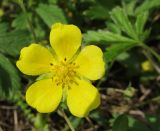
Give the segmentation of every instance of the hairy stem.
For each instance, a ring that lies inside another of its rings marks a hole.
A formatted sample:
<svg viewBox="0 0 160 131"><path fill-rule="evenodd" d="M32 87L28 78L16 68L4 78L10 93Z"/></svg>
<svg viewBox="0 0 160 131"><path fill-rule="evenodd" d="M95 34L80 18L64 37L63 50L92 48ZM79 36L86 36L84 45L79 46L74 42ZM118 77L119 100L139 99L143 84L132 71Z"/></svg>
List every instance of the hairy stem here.
<svg viewBox="0 0 160 131"><path fill-rule="evenodd" d="M71 130L71 131L75 131L75 130L71 123L69 119L65 113L64 110L60 110L59 108L58 113L58 114L62 116L65 120Z"/></svg>
<svg viewBox="0 0 160 131"><path fill-rule="evenodd" d="M150 62L154 68L157 72L159 75L160 73L160 68L159 67L152 58L150 54L146 51L143 51L143 52L146 57Z"/></svg>
<svg viewBox="0 0 160 131"><path fill-rule="evenodd" d="M141 44L141 45L145 50L149 52L154 56L155 56L155 57L160 63L160 55L151 48L145 44Z"/></svg>

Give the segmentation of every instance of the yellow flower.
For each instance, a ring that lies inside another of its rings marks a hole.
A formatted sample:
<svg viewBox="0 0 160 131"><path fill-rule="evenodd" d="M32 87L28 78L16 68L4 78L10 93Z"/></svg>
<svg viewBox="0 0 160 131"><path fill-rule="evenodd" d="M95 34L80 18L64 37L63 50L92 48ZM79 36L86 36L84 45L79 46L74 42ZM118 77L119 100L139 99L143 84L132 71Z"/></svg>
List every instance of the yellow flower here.
<svg viewBox="0 0 160 131"><path fill-rule="evenodd" d="M64 25L60 23L55 23L52 27L50 34L50 39L51 47L53 48L56 55L54 55L46 48L40 45L36 44L32 44L28 47L22 48L20 58L16 64L20 71L28 75L36 75L49 74L50 77L42 80L37 81L31 85L28 89L26 93L26 99L27 103L38 111L42 113L46 113L54 111L58 106L61 101L63 95L65 90L67 104L69 109L72 114L78 117L85 117L92 110L98 107L100 103L100 95L97 89L93 86L89 80L95 80L100 79L103 75L105 71L105 64L103 60L103 54L100 48L96 46L92 45L87 46L79 52L79 47L80 49L82 37L81 32L77 26L73 25Z"/></svg>

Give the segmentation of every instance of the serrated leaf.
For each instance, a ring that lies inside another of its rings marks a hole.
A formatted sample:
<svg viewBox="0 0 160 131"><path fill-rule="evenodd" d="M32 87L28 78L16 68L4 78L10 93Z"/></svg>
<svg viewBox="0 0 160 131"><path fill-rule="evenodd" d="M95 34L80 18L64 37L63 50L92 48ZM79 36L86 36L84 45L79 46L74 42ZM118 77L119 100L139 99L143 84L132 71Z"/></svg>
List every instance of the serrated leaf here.
<svg viewBox="0 0 160 131"><path fill-rule="evenodd" d="M44 22L44 23L48 25L48 27L51 27L53 23L59 22L66 23L67 23L67 21L64 14L63 10L56 5L50 5L44 4L40 4L36 10L37 13L41 18Z"/></svg>
<svg viewBox="0 0 160 131"><path fill-rule="evenodd" d="M117 7L115 8L110 12L111 18L118 27L125 33L132 38L136 40L138 40L138 38L136 32L135 32L133 27L131 23L128 18L127 14L124 9L120 8L121 7Z"/></svg>
<svg viewBox="0 0 160 131"><path fill-rule="evenodd" d="M144 31L144 27L149 15L149 13L147 12L142 12L144 13L140 13L137 17L135 24L135 29L138 35L142 35L143 31Z"/></svg>
<svg viewBox="0 0 160 131"><path fill-rule="evenodd" d="M151 28L148 28L150 29L146 29L141 35L139 35L141 41L143 41L148 38L151 32Z"/></svg>
<svg viewBox="0 0 160 131"><path fill-rule="evenodd" d="M28 24L27 19L27 17L31 17L31 14L27 13L29 14L20 13L22 14L17 15L17 17L13 20L12 24L12 28L13 27L17 29L27 29Z"/></svg>
<svg viewBox="0 0 160 131"><path fill-rule="evenodd" d="M96 42L104 42L105 45L107 45L106 41L107 42L110 44L113 43L137 43L136 41L126 37L122 36L118 34L113 33L108 31L104 31L100 30L101 31L89 31L85 34L84 35L84 39L85 43Z"/></svg>
<svg viewBox="0 0 160 131"><path fill-rule="evenodd" d="M129 1L129 3L124 5L123 9L124 7L128 15L134 16L135 14L134 15L135 11L134 13L137 2L136 0L135 1L133 0L134 1Z"/></svg>
<svg viewBox="0 0 160 131"><path fill-rule="evenodd" d="M104 54L105 58L108 63L111 62L113 62L115 59L117 57L122 53L128 50L129 49L130 49L136 46L136 44L127 43L124 43L120 44L115 44L110 47L109 46Z"/></svg>
<svg viewBox="0 0 160 131"><path fill-rule="evenodd" d="M109 17L109 15L108 10L99 5L95 5L97 6L92 6L87 10L83 13L83 14L91 19L105 19Z"/></svg>
<svg viewBox="0 0 160 131"><path fill-rule="evenodd" d="M115 131L127 131L128 127L128 117L125 115L120 115L115 121L113 125L113 126L112 130Z"/></svg>
<svg viewBox="0 0 160 131"><path fill-rule="evenodd" d="M8 58L1 54L0 55L0 97L1 101L3 99L8 99L14 97L20 88L21 84L19 75L18 76L18 72L17 70L9 60Z"/></svg>
<svg viewBox="0 0 160 131"><path fill-rule="evenodd" d="M156 7L159 7L160 9L160 1L158 0L145 0L140 6L136 8L135 13L137 14L142 13Z"/></svg>
<svg viewBox="0 0 160 131"><path fill-rule="evenodd" d="M8 29L8 23L0 23L0 34L5 33Z"/></svg>
<svg viewBox="0 0 160 131"><path fill-rule="evenodd" d="M48 0L48 2L52 4L55 4L59 1L57 0Z"/></svg>
<svg viewBox="0 0 160 131"><path fill-rule="evenodd" d="M111 9L116 5L118 5L122 2L115 0L109 1L109 2L106 0L92 0L96 2L96 4L103 6L103 8L111 10L109 9Z"/></svg>
<svg viewBox="0 0 160 131"><path fill-rule="evenodd" d="M18 56L21 49L22 48L25 46L26 46L31 43L31 39L29 33L25 31L24 31L16 30L18 31L5 32L0 34L0 51L4 53L5 54L7 54L15 57Z"/></svg>
<svg viewBox="0 0 160 131"><path fill-rule="evenodd" d="M112 32L117 34L121 34L121 32L120 28L119 28L113 23L107 21L106 23L107 27L108 30Z"/></svg>

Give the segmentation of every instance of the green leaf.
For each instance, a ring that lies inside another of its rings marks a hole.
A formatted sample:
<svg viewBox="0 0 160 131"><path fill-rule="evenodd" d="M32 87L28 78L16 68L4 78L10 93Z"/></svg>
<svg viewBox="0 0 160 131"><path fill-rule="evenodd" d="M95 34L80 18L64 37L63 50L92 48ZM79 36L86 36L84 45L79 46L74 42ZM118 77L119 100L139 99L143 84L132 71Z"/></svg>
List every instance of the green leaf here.
<svg viewBox="0 0 160 131"><path fill-rule="evenodd" d="M31 39L29 33L25 31L21 31L17 30L18 31L14 31L8 32L0 33L0 52L4 52L2 53L7 54L15 57L19 55L21 48L24 48L22 47L26 46L31 43Z"/></svg>
<svg viewBox="0 0 160 131"><path fill-rule="evenodd" d="M149 123L152 127L152 129L156 131L160 131L159 120L160 122L160 114L158 113L157 113L150 115L146 115L146 119L147 118ZM159 97L159 96L158 95L158 97ZM158 99L158 101L159 101L159 100Z"/></svg>
<svg viewBox="0 0 160 131"><path fill-rule="evenodd" d="M0 23L0 34L5 33L8 29L8 23Z"/></svg>
<svg viewBox="0 0 160 131"><path fill-rule="evenodd" d="M117 26L118 27L125 33L132 38L136 40L138 40L138 38L136 32L135 32L133 27L131 23L128 18L127 14L124 9L120 8L121 7L117 7L115 8L110 12L111 18Z"/></svg>
<svg viewBox="0 0 160 131"><path fill-rule="evenodd" d="M130 2L126 4L126 3L123 4L123 8L125 8L125 12L126 11L128 15L133 16L135 15L135 9L137 2L136 0L134 1L135 0L131 1L127 1Z"/></svg>
<svg viewBox="0 0 160 131"><path fill-rule="evenodd" d="M45 117L46 116L41 113L38 113L34 119L34 125L37 131L38 130L41 131L39 130L44 131L49 131L47 121Z"/></svg>
<svg viewBox="0 0 160 131"><path fill-rule="evenodd" d="M127 131L128 127L128 117L125 115L120 115L115 121L113 125L113 126L112 130L115 131Z"/></svg>
<svg viewBox="0 0 160 131"><path fill-rule="evenodd" d="M76 128L83 122L83 119L74 117L71 116L70 119L71 122L73 127Z"/></svg>
<svg viewBox="0 0 160 131"><path fill-rule="evenodd" d="M9 60L8 58L1 54L0 55L0 97L1 101L3 99L10 99L16 96L17 92L18 92L18 89L19 91L21 86L20 82L21 84L20 78L18 74L18 71L17 70Z"/></svg>
<svg viewBox="0 0 160 131"><path fill-rule="evenodd" d="M128 119L129 123L128 121L129 127L128 131L150 131L152 130L148 128L147 125L146 125L143 123L139 121L134 118L129 116ZM158 131L158 130L157 129L157 131Z"/></svg>
<svg viewBox="0 0 160 131"><path fill-rule="evenodd" d="M160 7L160 1L158 0L145 0L140 6L136 8L135 13L137 14L142 13L151 9L155 8L156 7Z"/></svg>
<svg viewBox="0 0 160 131"><path fill-rule="evenodd" d="M107 27L108 30L116 34L121 34L121 32L120 28L119 28L113 23L107 21L106 23Z"/></svg>
<svg viewBox="0 0 160 131"><path fill-rule="evenodd" d="M144 31L143 32L141 35L139 35L140 40L143 41L148 38L151 32L151 28L150 28L148 29L147 29Z"/></svg>
<svg viewBox="0 0 160 131"><path fill-rule="evenodd" d="M136 46L136 44L127 43L123 43L121 44L115 44L110 47L108 47L104 55L107 62L109 63L114 61L116 57L117 57L122 53L128 50L129 49L130 49Z"/></svg>
<svg viewBox="0 0 160 131"><path fill-rule="evenodd" d="M99 5L95 5L97 6L92 6L87 10L86 10L83 14L91 19L105 19L109 17L109 15L108 10L103 7Z"/></svg>
<svg viewBox="0 0 160 131"><path fill-rule="evenodd" d="M85 34L84 35L84 40L86 43L95 42L105 42L105 46L107 44L106 42L110 43L108 44L115 43L132 43L130 44L134 43L138 43L136 41L126 37L122 36L118 34L112 33L113 32L98 30L100 31L89 31Z"/></svg>
<svg viewBox="0 0 160 131"><path fill-rule="evenodd" d="M48 0L49 3L53 4L57 4L58 0Z"/></svg>
<svg viewBox="0 0 160 131"><path fill-rule="evenodd" d="M79 128L78 127L84 123L84 119L75 117L74 116L70 116L69 119L69 120L74 128L75 129ZM65 128L62 130L67 131L69 130L69 129L68 125L65 125Z"/></svg>
<svg viewBox="0 0 160 131"><path fill-rule="evenodd" d="M95 121L98 125L105 125L108 121L105 117L100 111L96 110L94 111L93 111L90 113L89 118L90 118Z"/></svg>
<svg viewBox="0 0 160 131"><path fill-rule="evenodd" d="M53 23L59 22L63 23L67 23L67 21L65 17L64 12L63 13L62 9L55 5L52 5L40 4L36 10L37 14L39 15L46 25L48 25L48 27L51 27Z"/></svg>
<svg viewBox="0 0 160 131"><path fill-rule="evenodd" d="M120 5L122 3L120 1L114 0L108 2L107 0L92 0L96 2L96 4L100 5L104 8L110 10L116 5Z"/></svg>
<svg viewBox="0 0 160 131"><path fill-rule="evenodd" d="M136 92L136 89L133 87L129 85L124 91L123 94L128 97L130 97L130 98L134 96Z"/></svg>
<svg viewBox="0 0 160 131"><path fill-rule="evenodd" d="M17 29L27 29L28 28L27 25L28 27L27 17L31 17L31 14L27 14L27 15L23 13L22 13L18 15L17 15L15 19L14 19L12 23L12 27L16 28Z"/></svg>
<svg viewBox="0 0 160 131"><path fill-rule="evenodd" d="M135 24L135 29L138 35L142 35L142 32L143 34L145 24L147 21L149 14L148 12L142 12L144 13L140 13L137 17Z"/></svg>
<svg viewBox="0 0 160 131"><path fill-rule="evenodd" d="M115 59L119 61L123 61L129 58L130 56L130 54L128 52L124 52L122 53Z"/></svg>

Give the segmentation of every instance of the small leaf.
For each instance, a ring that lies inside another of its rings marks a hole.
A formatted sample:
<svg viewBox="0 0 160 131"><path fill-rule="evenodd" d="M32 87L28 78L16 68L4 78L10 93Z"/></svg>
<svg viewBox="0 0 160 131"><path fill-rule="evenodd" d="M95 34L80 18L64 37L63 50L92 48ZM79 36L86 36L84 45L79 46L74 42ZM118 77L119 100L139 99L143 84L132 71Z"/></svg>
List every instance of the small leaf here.
<svg viewBox="0 0 160 131"><path fill-rule="evenodd" d="M105 117L100 111L96 110L94 111L92 111L89 116L90 118L94 120L94 121L98 123L98 125L105 125L107 123L107 119Z"/></svg>
<svg viewBox="0 0 160 131"><path fill-rule="evenodd" d="M95 42L105 42L105 45L107 44L106 42L109 42L110 44L113 43L137 43L136 41L126 37L122 36L118 34L113 33L108 31L104 31L100 30L101 31L89 31L85 34L84 35L84 40L86 43Z"/></svg>
<svg viewBox="0 0 160 131"><path fill-rule="evenodd" d="M31 17L31 14L27 14L27 15L23 13L22 13L18 15L17 15L15 19L14 19L12 23L12 27L16 28L17 29L27 29L28 24L27 19L27 17Z"/></svg>
<svg viewBox="0 0 160 131"><path fill-rule="evenodd" d="M8 99L14 97L15 97L15 96L19 89L20 90L21 85L20 78L18 74L18 71L17 70L9 60L9 59L4 56L5 55L0 54L0 97L1 101L3 99Z"/></svg>
<svg viewBox="0 0 160 131"><path fill-rule="evenodd" d="M149 15L149 13L148 12L144 12L140 14L137 16L137 18L135 24L135 29L138 35L142 35L143 31L144 31L144 27Z"/></svg>
<svg viewBox="0 0 160 131"><path fill-rule="evenodd" d="M130 98L134 96L136 92L136 89L133 87L129 85L124 91L123 94L128 97L130 97Z"/></svg>
<svg viewBox="0 0 160 131"><path fill-rule="evenodd" d="M87 10L83 13L84 15L92 19L105 19L109 17L109 15L108 10L103 7L99 5L95 5L97 6L92 6Z"/></svg>
<svg viewBox="0 0 160 131"><path fill-rule="evenodd" d="M115 59L117 57L122 53L128 50L129 49L130 49L136 46L136 44L127 43L124 43L120 44L115 44L110 47L108 47L104 55L107 62L110 63L108 62L113 62Z"/></svg>
<svg viewBox="0 0 160 131"><path fill-rule="evenodd" d="M135 31L134 30L133 26L132 25L128 18L127 14L124 9L120 8L121 7L117 7L115 8L110 12L111 18L118 27L125 33L132 38L135 38L133 39L138 40L138 38Z"/></svg>
<svg viewBox="0 0 160 131"><path fill-rule="evenodd" d="M41 18L44 22L44 23L48 25L48 27L51 27L53 23L59 22L66 23L67 23L67 21L65 17L64 13L61 8L57 7L59 6L54 5L40 4L36 10L37 13Z"/></svg>
<svg viewBox="0 0 160 131"><path fill-rule="evenodd" d="M145 0L140 6L136 8L135 13L137 14L142 13L146 11L148 11L153 8L158 7L160 7L160 1L158 0Z"/></svg>
<svg viewBox="0 0 160 131"><path fill-rule="evenodd" d="M134 1L135 0L131 1L128 1L130 2L126 4L126 2L123 6L123 9L124 7L128 15L133 16L135 15L135 11L134 13L137 2L136 0Z"/></svg>
<svg viewBox="0 0 160 131"><path fill-rule="evenodd" d="M29 34L27 34L29 33L25 31L21 31L17 30L18 31L5 32L5 31L2 33L0 33L0 51L4 53L5 54L7 54L15 57L18 56L21 49L22 48L25 46L26 46L31 43L31 39Z"/></svg>
<svg viewBox="0 0 160 131"><path fill-rule="evenodd" d="M58 0L48 0L49 3L53 4L57 4Z"/></svg>
<svg viewBox="0 0 160 131"><path fill-rule="evenodd" d="M128 117L125 115L120 115L115 121L113 125L113 126L112 130L115 131L127 131L128 127Z"/></svg>
<svg viewBox="0 0 160 131"><path fill-rule="evenodd" d="M0 23L0 34L5 33L8 29L8 23Z"/></svg>
<svg viewBox="0 0 160 131"><path fill-rule="evenodd" d="M127 130L132 131L150 131L152 130L148 127L146 127L148 126L143 123L130 116L128 117L128 121L129 129Z"/></svg>
<svg viewBox="0 0 160 131"><path fill-rule="evenodd" d="M140 40L143 41L148 38L151 32L151 28L148 28L150 29L146 29L141 35L139 35Z"/></svg>
<svg viewBox="0 0 160 131"><path fill-rule="evenodd" d="M38 130L41 131L39 130L45 131L49 131L47 121L44 115L40 113L38 113L34 119L34 125L37 131Z"/></svg>
<svg viewBox="0 0 160 131"><path fill-rule="evenodd" d="M119 28L113 23L107 21L106 23L107 25L107 29L112 32L117 34L121 34L121 32L120 28Z"/></svg>
<svg viewBox="0 0 160 131"><path fill-rule="evenodd" d="M83 119L74 117L70 117L70 120L74 128L77 128L83 121Z"/></svg>

